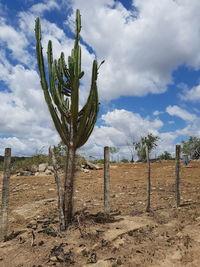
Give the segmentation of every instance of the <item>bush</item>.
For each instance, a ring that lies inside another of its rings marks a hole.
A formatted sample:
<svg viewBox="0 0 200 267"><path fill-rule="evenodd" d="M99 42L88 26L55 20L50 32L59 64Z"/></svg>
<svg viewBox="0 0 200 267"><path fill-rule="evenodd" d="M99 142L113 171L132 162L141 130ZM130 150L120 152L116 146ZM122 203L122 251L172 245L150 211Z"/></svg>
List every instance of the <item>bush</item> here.
<svg viewBox="0 0 200 267"><path fill-rule="evenodd" d="M16 158L18 157L13 158L11 165L11 173L15 173L21 169L21 170L28 171L34 171L35 166L37 166L42 163L48 163L49 158L48 157L47 155L39 154L31 157L21 158Z"/></svg>
<svg viewBox="0 0 200 267"><path fill-rule="evenodd" d="M93 163L96 164L104 164L104 159L97 159L99 160L94 160Z"/></svg>
<svg viewBox="0 0 200 267"><path fill-rule="evenodd" d="M165 151L164 152L164 153L159 156L159 159L162 160L171 160L172 158L171 154L169 152Z"/></svg>
<svg viewBox="0 0 200 267"><path fill-rule="evenodd" d="M130 162L126 159L122 159L121 162L123 163L127 163Z"/></svg>
<svg viewBox="0 0 200 267"><path fill-rule="evenodd" d="M40 163L47 163L51 165L49 161L49 156L42 153L41 154L41 149L37 154L31 157L12 157L11 160L11 174L13 174L20 171L21 170L26 171L30 171L34 172ZM61 168L65 167L67 151L67 147L60 142L57 146L54 147L54 151L58 166ZM77 170L83 164L85 163L85 158L81 156L77 153L75 159L75 163ZM0 156L0 171L3 171L3 166L4 156Z"/></svg>

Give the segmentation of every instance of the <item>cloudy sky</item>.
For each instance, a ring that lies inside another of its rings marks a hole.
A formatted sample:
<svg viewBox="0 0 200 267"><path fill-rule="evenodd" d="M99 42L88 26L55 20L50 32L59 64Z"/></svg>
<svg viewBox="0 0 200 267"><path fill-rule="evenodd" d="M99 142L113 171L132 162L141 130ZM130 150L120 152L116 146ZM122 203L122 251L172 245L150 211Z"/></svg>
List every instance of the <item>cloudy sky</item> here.
<svg viewBox="0 0 200 267"><path fill-rule="evenodd" d="M99 116L93 133L81 152L90 156L101 157L104 145L113 146L120 148L119 156L130 158L130 145L132 141L138 141L140 137L152 133L161 137L155 153L159 154L166 150L173 153L177 144L191 136L200 136L200 18L199 14L200 6L200 0L62 0L0 0L0 153L2 155L5 147L12 147L14 155L32 155L41 150L46 151L49 145L57 144L59 139L52 122L42 95L35 57L35 48L34 25L36 17L41 17L43 38L42 42L45 54L48 40L52 39L55 58L64 50L66 56L70 53L73 43L73 33L75 13L76 9L80 9L82 17L82 68L86 73L81 87L80 98L81 105L86 100L90 83L92 61L96 57L98 61L105 60L100 70L98 81L99 94L101 102Z"/></svg>

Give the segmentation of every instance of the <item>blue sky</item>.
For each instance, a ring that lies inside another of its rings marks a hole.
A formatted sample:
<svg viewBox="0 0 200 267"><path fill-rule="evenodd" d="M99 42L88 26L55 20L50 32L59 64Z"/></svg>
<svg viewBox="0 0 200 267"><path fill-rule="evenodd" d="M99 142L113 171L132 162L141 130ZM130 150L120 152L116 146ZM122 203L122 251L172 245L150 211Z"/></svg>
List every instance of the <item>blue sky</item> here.
<svg viewBox="0 0 200 267"><path fill-rule="evenodd" d="M1 0L0 7L0 155L6 146L12 147L14 155L32 155L43 147L46 152L49 145L58 144L59 138L53 125L44 101L40 85L35 56L34 22L36 17L40 16L42 27L44 52L46 49L48 40L52 39L55 58L63 51L68 55L73 45L73 31L76 8L80 9L82 17L82 68L86 73L80 91L80 103L83 104L87 97L90 80L92 62L95 57L100 61L105 60L100 70L98 81L99 94L101 102L99 116L94 131L86 145L81 149L80 153L101 157L104 145L119 147L120 156L130 158L130 144L134 141L138 141L140 137L152 133L160 137L157 149L154 153L159 154L166 150L174 154L175 145L191 136L200 136L200 43L200 18L198 12L200 8L200 2L196 0L191 1L187 0L122 0L118 1L110 0L15 0Z"/></svg>

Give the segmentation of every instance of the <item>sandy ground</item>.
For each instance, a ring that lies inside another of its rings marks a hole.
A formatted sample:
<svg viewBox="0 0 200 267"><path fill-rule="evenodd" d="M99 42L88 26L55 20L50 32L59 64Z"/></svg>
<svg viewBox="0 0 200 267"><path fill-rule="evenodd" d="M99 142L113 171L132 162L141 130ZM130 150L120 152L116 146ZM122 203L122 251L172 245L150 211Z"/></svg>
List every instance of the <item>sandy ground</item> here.
<svg viewBox="0 0 200 267"><path fill-rule="evenodd" d="M56 189L53 176L11 176L9 223L9 234L14 232L8 241L0 243L0 267L17 267L78 266L96 266L100 267L109 266L113 267L120 266L164 266L168 267L191 266L200 266L200 259L199 255L200 243L200 162L192 162L186 167L181 165L181 207L177 209L175 205L175 194L174 190L175 174L174 161L159 163L152 163L152 176L151 213L145 213L146 201L146 191L147 169L145 164L141 163L115 164L110 166L111 178L111 217L106 220L102 215L103 209L103 170L91 171L87 173L77 172L76 179L74 204L76 213L73 225L64 233L59 233L58 228ZM16 232L17 237L12 238Z"/></svg>

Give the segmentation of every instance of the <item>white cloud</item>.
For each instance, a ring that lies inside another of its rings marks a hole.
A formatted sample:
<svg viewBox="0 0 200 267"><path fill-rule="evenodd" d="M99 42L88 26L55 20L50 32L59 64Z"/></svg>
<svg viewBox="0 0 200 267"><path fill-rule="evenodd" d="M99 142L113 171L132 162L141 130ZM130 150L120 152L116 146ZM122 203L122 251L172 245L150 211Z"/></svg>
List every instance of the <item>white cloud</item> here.
<svg viewBox="0 0 200 267"><path fill-rule="evenodd" d="M6 47L7 48L11 54L11 57L13 57L13 59L18 60L18 61L26 64L30 63L31 56L30 56L26 50L26 49L28 45L28 41L26 37L23 33L17 31L12 27L6 24L4 20L2 21L0 21L0 41L4 46L4 51Z"/></svg>
<svg viewBox="0 0 200 267"><path fill-rule="evenodd" d="M176 116L186 121L192 122L196 119L196 115L192 114L185 110L175 105L173 106L169 106L166 108L166 112L170 115L172 116Z"/></svg>
<svg viewBox="0 0 200 267"><path fill-rule="evenodd" d="M104 115L102 117L106 124L110 125L121 131L123 131L128 135L131 137L134 134L135 139L137 140L140 138L141 134L144 135L148 134L148 132L155 133L163 126L163 122L161 120L157 119L151 121L147 118L142 118L139 114L133 113L123 109L121 110L117 110L117 109Z"/></svg>
<svg viewBox="0 0 200 267"><path fill-rule="evenodd" d="M185 121L186 125L185 127L181 129L177 129L173 134L180 137L181 136L200 136L200 118L194 114L187 111L177 106L168 106L166 110L167 113L172 116L176 116L180 118Z"/></svg>
<svg viewBox="0 0 200 267"><path fill-rule="evenodd" d="M127 10L119 3L112 0L97 1L91 0L86 1L78 0L74 0L72 3L74 10L80 8L82 16L82 36L87 43L95 49L99 60L105 59L106 61L100 72L99 79L99 86L101 98L109 100L124 95L143 96L149 93L161 93L166 91L167 85L172 82L172 71L182 64L188 65L194 68L199 68L200 64L200 52L199 48L200 36L200 27L198 11L200 7L200 2L197 0L192 1L152 0L134 1L134 5L138 10L138 17L132 16L136 13ZM71 17L68 21L71 23ZM75 14L72 14L73 19Z"/></svg>
<svg viewBox="0 0 200 267"><path fill-rule="evenodd" d="M159 130L163 127L163 122L157 119L151 120L147 118L143 118L138 114L122 109L122 110L115 109L114 111L106 113L100 118L104 121L105 125L101 126L96 126L89 140L86 145L80 151L87 151L88 155L94 155L98 157L102 156L104 146L116 147L120 147L120 152L121 157L131 158L130 151L129 147L132 142L140 140L141 136L146 136L149 132L155 135L159 135Z"/></svg>
<svg viewBox="0 0 200 267"><path fill-rule="evenodd" d="M162 154L164 151L168 151L173 157L175 154L175 139L177 138L178 134L175 132L169 132L165 133L160 133L159 135L160 139L157 144L159 144L158 145L154 152L157 156Z"/></svg>
<svg viewBox="0 0 200 267"><path fill-rule="evenodd" d="M159 111L157 110L153 112L153 115L156 116L160 115L164 113L163 111Z"/></svg>
<svg viewBox="0 0 200 267"><path fill-rule="evenodd" d="M39 3L34 5L30 8L30 12L35 13L33 14L40 16L38 15L42 15L45 11L49 11L53 9L58 9L60 8L58 3L55 2L57 1L51 0L47 0L49 1L45 1L45 3Z"/></svg>
<svg viewBox="0 0 200 267"><path fill-rule="evenodd" d="M199 102L200 100L200 85L198 85L194 87L189 90L184 89L182 94L180 94L180 98L183 100L188 101Z"/></svg>
<svg viewBox="0 0 200 267"><path fill-rule="evenodd" d="M15 154L32 154L37 150L44 146L46 148L51 144L55 144L59 142L59 138L55 130L41 90L37 71L25 69L21 64L14 67L10 67L9 71L3 76L3 80L11 90L11 92L0 92L1 105L0 106L0 135L5 137L0 139L0 146L1 150L0 153L3 153L3 148L6 146L12 146Z"/></svg>

